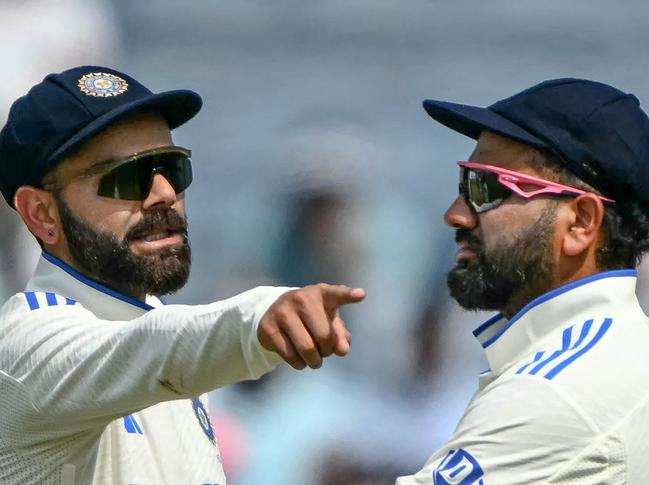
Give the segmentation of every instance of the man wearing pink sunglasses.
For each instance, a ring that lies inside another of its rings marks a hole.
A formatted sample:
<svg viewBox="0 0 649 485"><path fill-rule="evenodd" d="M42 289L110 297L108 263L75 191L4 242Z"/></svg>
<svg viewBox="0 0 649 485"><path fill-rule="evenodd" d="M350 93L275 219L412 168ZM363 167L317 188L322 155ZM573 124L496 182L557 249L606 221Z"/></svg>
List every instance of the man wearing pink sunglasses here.
<svg viewBox="0 0 649 485"><path fill-rule="evenodd" d="M433 119L478 141L468 161L459 162L459 193L445 213L445 222L455 230L459 247L455 266L447 276L451 296L467 310L494 310L499 313L475 329L474 334L483 347L491 369L480 375L479 388L448 443L434 453L418 473L397 479L397 484L501 485L527 483L649 484L648 440L649 424L649 320L635 299L636 267L649 246L649 119L639 106L637 98L605 84L581 79L548 80L485 108L427 99L423 106Z"/></svg>

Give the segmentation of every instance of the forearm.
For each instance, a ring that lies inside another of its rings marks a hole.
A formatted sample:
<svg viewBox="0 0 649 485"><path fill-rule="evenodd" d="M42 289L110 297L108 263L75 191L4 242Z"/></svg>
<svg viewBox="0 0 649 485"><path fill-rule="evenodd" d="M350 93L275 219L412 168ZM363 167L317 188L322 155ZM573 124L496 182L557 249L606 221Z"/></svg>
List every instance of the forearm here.
<svg viewBox="0 0 649 485"><path fill-rule="evenodd" d="M173 305L153 310L131 322L117 322L98 320L85 310L71 308L55 309L48 314L33 312L29 321L15 323L11 328L12 354L5 354L3 369L24 388L33 407L49 419L68 420L88 426L109 421L114 418L162 401L193 396L239 380L255 378L274 367L281 360L260 347L256 335L257 324L270 304L287 289L277 288L258 288L224 301L202 306Z"/></svg>

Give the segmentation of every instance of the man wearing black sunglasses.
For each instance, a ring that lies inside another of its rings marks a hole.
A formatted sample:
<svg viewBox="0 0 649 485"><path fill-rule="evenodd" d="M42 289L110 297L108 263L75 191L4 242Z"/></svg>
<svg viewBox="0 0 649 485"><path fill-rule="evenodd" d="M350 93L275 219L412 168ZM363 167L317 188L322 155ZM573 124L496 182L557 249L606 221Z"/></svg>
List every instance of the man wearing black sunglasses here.
<svg viewBox="0 0 649 485"><path fill-rule="evenodd" d="M221 302L198 306L164 305L158 297L178 290L187 282L191 258L183 196L192 180L191 151L173 144L170 130L190 120L201 108L201 98L193 91L181 90L154 94L130 76L105 67L85 66L51 75L14 103L0 137L0 191L42 246L42 257L25 291L13 296L0 311L0 483L5 484L225 484L215 435L206 410L206 391L239 381L255 378L272 369L283 359L295 368L320 367L325 357L348 353L351 337L338 313L340 305L362 301L364 289L320 284L298 289L260 287Z"/></svg>
<svg viewBox="0 0 649 485"><path fill-rule="evenodd" d="M415 475L399 478L396 484L454 484L459 485L541 483L649 484L648 442L649 424L649 321L635 297L636 268L649 246L649 120L635 97L605 84L581 79L558 79L544 82L485 108L432 100L424 101L424 109L438 122L478 141L468 161L459 162L459 194L445 213L445 222L455 229L459 250L448 278L449 294L468 310L494 310L500 312L473 332L484 349L491 368L480 376L479 388L452 436Z"/></svg>

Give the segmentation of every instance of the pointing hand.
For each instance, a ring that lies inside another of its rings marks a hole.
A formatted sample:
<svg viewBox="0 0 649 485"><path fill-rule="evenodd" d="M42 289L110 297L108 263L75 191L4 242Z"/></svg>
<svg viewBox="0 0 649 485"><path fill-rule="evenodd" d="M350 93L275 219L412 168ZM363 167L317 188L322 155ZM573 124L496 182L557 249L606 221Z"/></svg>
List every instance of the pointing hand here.
<svg viewBox="0 0 649 485"><path fill-rule="evenodd" d="M344 356L350 351L351 336L339 314L339 308L343 305L361 302L367 296L363 288L352 288L342 285L330 285L322 283L287 292L274 302L262 318L258 330L258 338L263 347L277 353L294 368L301 369L306 367L319 368L324 358L333 354Z"/></svg>

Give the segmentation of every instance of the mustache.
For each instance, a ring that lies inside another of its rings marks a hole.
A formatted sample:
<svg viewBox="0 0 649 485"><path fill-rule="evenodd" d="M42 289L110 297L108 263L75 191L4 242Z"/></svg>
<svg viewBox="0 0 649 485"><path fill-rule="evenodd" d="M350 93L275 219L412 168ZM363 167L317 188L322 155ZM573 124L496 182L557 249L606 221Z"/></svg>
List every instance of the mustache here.
<svg viewBox="0 0 649 485"><path fill-rule="evenodd" d="M170 208L158 210L151 212L146 212L141 220L128 230L124 238L127 242L158 231L164 231L179 232L186 236L187 234L187 223L186 218L182 216L174 209Z"/></svg>
<svg viewBox="0 0 649 485"><path fill-rule="evenodd" d="M474 234L470 231L461 227L456 230L455 239L456 243L464 242L472 249L481 252L483 248L483 244L481 240Z"/></svg>

